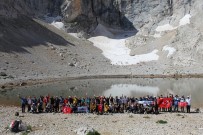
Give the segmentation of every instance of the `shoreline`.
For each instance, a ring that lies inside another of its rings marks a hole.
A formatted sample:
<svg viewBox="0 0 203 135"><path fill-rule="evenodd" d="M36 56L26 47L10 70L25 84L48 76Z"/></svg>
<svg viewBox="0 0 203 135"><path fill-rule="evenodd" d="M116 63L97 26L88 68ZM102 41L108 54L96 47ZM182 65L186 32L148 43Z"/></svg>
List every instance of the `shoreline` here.
<svg viewBox="0 0 203 135"><path fill-rule="evenodd" d="M62 81L78 80L93 79L106 79L123 78L152 78L150 79L157 78L164 78L173 79L190 78L203 78L203 74L173 74L167 75L155 74L143 75L145 74L139 75L128 74L124 74L122 75L88 75L76 76L68 77L52 78L34 79L16 80L12 80L8 82L0 84L0 88L3 90L16 88L24 86L32 86L40 84L45 84Z"/></svg>

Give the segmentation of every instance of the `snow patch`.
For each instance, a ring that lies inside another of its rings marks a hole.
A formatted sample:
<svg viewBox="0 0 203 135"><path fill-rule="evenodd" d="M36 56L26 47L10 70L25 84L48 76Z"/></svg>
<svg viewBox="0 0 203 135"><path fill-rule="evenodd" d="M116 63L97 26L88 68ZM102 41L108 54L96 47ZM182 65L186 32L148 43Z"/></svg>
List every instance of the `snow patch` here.
<svg viewBox="0 0 203 135"><path fill-rule="evenodd" d="M181 20L180 18L179 25L176 27L171 26L173 25L168 24L162 25L157 27L155 30L156 31L154 35L155 38L160 38L161 36L161 32L169 31L174 30L181 26L183 26L189 24L190 24L190 20L191 16L190 14L186 14Z"/></svg>
<svg viewBox="0 0 203 135"><path fill-rule="evenodd" d="M64 27L64 23L62 21L62 17L60 16L54 17L50 17L46 15L47 16L44 16L46 22L50 24L59 29L63 29Z"/></svg>
<svg viewBox="0 0 203 135"><path fill-rule="evenodd" d="M187 14L180 20L179 25L180 26L181 26L185 25L190 24L190 20L191 16L190 14Z"/></svg>
<svg viewBox="0 0 203 135"><path fill-rule="evenodd" d="M145 94L157 96L158 92L159 92L159 88L158 87L146 86L141 86L134 84L115 84L117 85L112 85L111 88L105 91L104 91L103 95L105 96L109 96L110 95L115 97L116 96L121 96L123 95L128 96L132 96L134 92L135 95L136 94L138 93L143 94L143 93Z"/></svg>
<svg viewBox="0 0 203 135"><path fill-rule="evenodd" d="M176 29L176 27L173 27L173 26L169 24L164 24L166 25L158 26L156 29L157 32L170 31Z"/></svg>
<svg viewBox="0 0 203 135"><path fill-rule="evenodd" d="M163 51L168 51L168 53L167 57L169 57L173 55L175 53L176 49L172 47L170 47L167 45L163 47Z"/></svg>
<svg viewBox="0 0 203 135"><path fill-rule="evenodd" d="M77 33L67 33L69 34L76 38L79 38Z"/></svg>
<svg viewBox="0 0 203 135"><path fill-rule="evenodd" d="M52 25L59 29L63 29L64 27L64 23L60 22L52 22L51 25Z"/></svg>
<svg viewBox="0 0 203 135"><path fill-rule="evenodd" d="M94 43L94 47L95 46L102 50L104 52L102 53L106 58L110 59L112 64L115 65L131 65L136 64L142 62L148 62L156 60L160 59L159 58L159 57L156 53L159 51L157 50L153 50L152 52L145 54L130 56L130 49L125 46L125 42L126 38L125 35L127 35L127 33L119 34L116 35L114 32L114 34L109 31L103 26L99 25L94 32L97 36L89 38L88 40ZM101 35L103 36L98 36Z"/></svg>

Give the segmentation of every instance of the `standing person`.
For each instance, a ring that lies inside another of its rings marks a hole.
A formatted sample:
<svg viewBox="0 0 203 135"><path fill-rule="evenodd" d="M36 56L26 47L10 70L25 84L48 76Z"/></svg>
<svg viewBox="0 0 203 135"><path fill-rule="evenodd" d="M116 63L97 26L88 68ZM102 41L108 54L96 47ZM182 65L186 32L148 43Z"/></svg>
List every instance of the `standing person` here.
<svg viewBox="0 0 203 135"><path fill-rule="evenodd" d="M51 112L54 112L54 104L55 100L53 96L51 96L50 100L51 108Z"/></svg>
<svg viewBox="0 0 203 135"><path fill-rule="evenodd" d="M28 110L26 111L30 112L31 110L32 100L30 96L27 98Z"/></svg>
<svg viewBox="0 0 203 135"><path fill-rule="evenodd" d="M179 99L178 95L177 94L174 98L174 112L178 112L178 104L180 100Z"/></svg>
<svg viewBox="0 0 203 135"><path fill-rule="evenodd" d="M155 112L154 112L156 115L159 114L159 110L158 107L159 107L156 99L155 98L155 102L154 106Z"/></svg>
<svg viewBox="0 0 203 135"><path fill-rule="evenodd" d="M186 100L187 104L186 109L187 107L187 113L190 113L191 103L191 96L189 97L188 95Z"/></svg>
<svg viewBox="0 0 203 135"><path fill-rule="evenodd" d="M61 113L64 105L64 99L61 95L60 97L59 100L59 110Z"/></svg>
<svg viewBox="0 0 203 135"><path fill-rule="evenodd" d="M54 106L55 110L54 109L55 113L58 112L59 112L59 108L60 100L58 97L57 95L55 98Z"/></svg>
<svg viewBox="0 0 203 135"><path fill-rule="evenodd" d="M25 107L27 103L27 99L25 97L21 97L19 94L18 96L21 100L21 105L22 113L25 113Z"/></svg>
<svg viewBox="0 0 203 135"><path fill-rule="evenodd" d="M181 103L185 102L185 99L183 95L180 100ZM184 112L184 106L181 106L181 112Z"/></svg>

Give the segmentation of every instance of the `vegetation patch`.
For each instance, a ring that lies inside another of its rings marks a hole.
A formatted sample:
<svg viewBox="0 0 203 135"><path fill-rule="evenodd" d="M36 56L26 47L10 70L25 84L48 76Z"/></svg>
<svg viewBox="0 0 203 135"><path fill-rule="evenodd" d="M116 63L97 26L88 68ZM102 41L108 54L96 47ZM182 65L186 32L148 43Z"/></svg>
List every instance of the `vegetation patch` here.
<svg viewBox="0 0 203 135"><path fill-rule="evenodd" d="M27 128L28 133L30 131L32 131L32 126L28 125Z"/></svg>
<svg viewBox="0 0 203 135"><path fill-rule="evenodd" d="M133 115L129 115L129 118L133 118Z"/></svg>
<svg viewBox="0 0 203 135"><path fill-rule="evenodd" d="M178 114L175 115L178 116L182 116L184 115Z"/></svg>
<svg viewBox="0 0 203 135"><path fill-rule="evenodd" d="M147 116L142 117L148 119L151 117Z"/></svg>
<svg viewBox="0 0 203 135"><path fill-rule="evenodd" d="M167 121L161 120L159 120L155 123L162 124L167 124Z"/></svg>

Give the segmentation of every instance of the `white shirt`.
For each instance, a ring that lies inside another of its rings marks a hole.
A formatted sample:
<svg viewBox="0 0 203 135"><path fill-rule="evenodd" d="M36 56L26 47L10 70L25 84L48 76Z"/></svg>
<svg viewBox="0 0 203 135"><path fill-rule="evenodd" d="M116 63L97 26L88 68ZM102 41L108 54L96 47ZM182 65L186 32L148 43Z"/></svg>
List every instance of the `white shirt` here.
<svg viewBox="0 0 203 135"><path fill-rule="evenodd" d="M191 99L189 98L186 99L187 105L191 105Z"/></svg>

